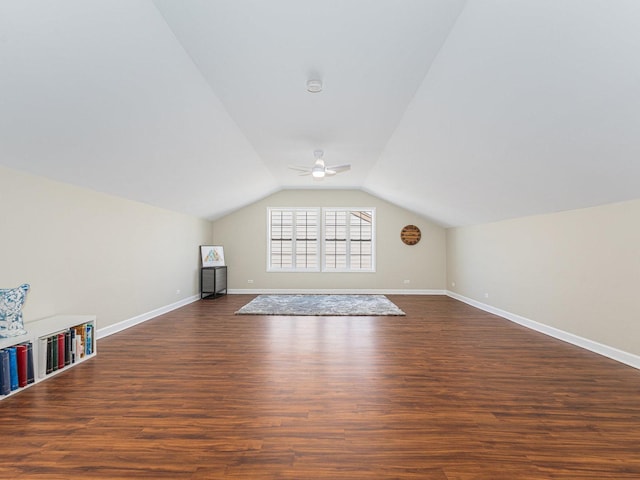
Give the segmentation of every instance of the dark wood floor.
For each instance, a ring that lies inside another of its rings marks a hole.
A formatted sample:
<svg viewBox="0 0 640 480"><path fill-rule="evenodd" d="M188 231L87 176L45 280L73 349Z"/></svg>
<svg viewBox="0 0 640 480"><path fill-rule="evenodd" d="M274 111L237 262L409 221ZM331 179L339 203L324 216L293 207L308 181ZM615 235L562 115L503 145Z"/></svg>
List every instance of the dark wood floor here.
<svg viewBox="0 0 640 480"><path fill-rule="evenodd" d="M389 296L408 315L404 317L273 317L232 315L253 296L235 295L196 303L99 341L97 358L0 402L0 478L5 479L286 479L428 479L438 480L505 479L640 479L640 371L523 328L443 296Z"/></svg>

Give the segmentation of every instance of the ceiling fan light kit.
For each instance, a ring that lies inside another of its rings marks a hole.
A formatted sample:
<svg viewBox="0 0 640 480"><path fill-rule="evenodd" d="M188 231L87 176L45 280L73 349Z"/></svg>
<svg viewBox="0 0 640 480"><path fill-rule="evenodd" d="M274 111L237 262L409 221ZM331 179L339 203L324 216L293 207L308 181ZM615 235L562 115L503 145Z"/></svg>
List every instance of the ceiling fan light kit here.
<svg viewBox="0 0 640 480"><path fill-rule="evenodd" d="M325 175L325 169L324 165L319 165L317 161L311 171L311 174L314 178L319 179L323 178Z"/></svg>
<svg viewBox="0 0 640 480"><path fill-rule="evenodd" d="M323 179L326 173L326 169L324 161L322 158L324 153L322 150L314 150L314 156L316 160L311 170L311 174L314 179Z"/></svg>

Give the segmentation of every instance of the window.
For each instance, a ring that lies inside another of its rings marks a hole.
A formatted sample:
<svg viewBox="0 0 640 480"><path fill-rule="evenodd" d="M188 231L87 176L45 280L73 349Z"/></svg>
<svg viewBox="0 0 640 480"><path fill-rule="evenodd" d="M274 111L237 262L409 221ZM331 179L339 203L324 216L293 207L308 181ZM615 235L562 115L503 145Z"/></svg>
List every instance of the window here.
<svg viewBox="0 0 640 480"><path fill-rule="evenodd" d="M322 264L322 271L341 272L375 272L375 209L333 208L268 208L268 271L319 271Z"/></svg>
<svg viewBox="0 0 640 480"><path fill-rule="evenodd" d="M319 271L319 249L318 245L319 221L319 208L288 208L284 209L276 208L268 208L268 263L267 270L272 271Z"/></svg>
<svg viewBox="0 0 640 480"><path fill-rule="evenodd" d="M375 271L374 252L375 209L341 209L325 208L323 212L323 271Z"/></svg>

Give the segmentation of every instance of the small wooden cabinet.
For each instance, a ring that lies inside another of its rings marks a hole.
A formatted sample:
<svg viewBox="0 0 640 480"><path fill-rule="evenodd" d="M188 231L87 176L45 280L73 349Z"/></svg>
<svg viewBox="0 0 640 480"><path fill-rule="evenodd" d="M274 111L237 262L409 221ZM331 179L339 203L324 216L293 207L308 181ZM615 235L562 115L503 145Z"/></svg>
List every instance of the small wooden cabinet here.
<svg viewBox="0 0 640 480"><path fill-rule="evenodd" d="M201 267L200 286L201 299L212 297L213 298L227 294L227 266L218 266L214 267Z"/></svg>

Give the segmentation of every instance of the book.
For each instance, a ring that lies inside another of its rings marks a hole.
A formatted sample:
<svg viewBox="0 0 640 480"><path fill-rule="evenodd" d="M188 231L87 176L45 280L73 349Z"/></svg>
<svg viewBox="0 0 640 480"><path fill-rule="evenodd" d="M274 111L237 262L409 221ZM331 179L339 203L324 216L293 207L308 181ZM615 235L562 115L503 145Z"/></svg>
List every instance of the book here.
<svg viewBox="0 0 640 480"><path fill-rule="evenodd" d="M82 337L77 331L76 336L76 352L77 350L76 357L76 361L79 361L84 355L84 346L82 341Z"/></svg>
<svg viewBox="0 0 640 480"><path fill-rule="evenodd" d="M71 337L70 330L68 330L64 332L65 344L64 365L66 366L71 364Z"/></svg>
<svg viewBox="0 0 640 480"><path fill-rule="evenodd" d="M5 350L0 350L0 395L8 395L11 391L10 368L10 363L9 354L8 350L4 349Z"/></svg>
<svg viewBox="0 0 640 480"><path fill-rule="evenodd" d="M27 346L24 344L20 344L15 347L16 349L17 363L18 385L20 387L25 387L27 384Z"/></svg>
<svg viewBox="0 0 640 480"><path fill-rule="evenodd" d="M31 384L35 382L35 370L34 363L33 344L30 342L26 344L27 346L27 384Z"/></svg>
<svg viewBox="0 0 640 480"><path fill-rule="evenodd" d="M52 371L57 371L58 367L58 346L57 335L53 335L52 337L51 335L51 344L52 348L51 357Z"/></svg>
<svg viewBox="0 0 640 480"><path fill-rule="evenodd" d="M57 336L58 352L57 361L58 365L58 369L64 368L65 364L65 333L58 333Z"/></svg>
<svg viewBox="0 0 640 480"><path fill-rule="evenodd" d="M76 332L77 345L78 345L79 359L85 356L85 330L83 326L77 326L73 328L75 328Z"/></svg>
<svg viewBox="0 0 640 480"><path fill-rule="evenodd" d="M76 336L76 332L74 328L70 328L70 332L71 354L71 363L75 363L77 359L77 347Z"/></svg>
<svg viewBox="0 0 640 480"><path fill-rule="evenodd" d="M47 374L48 352L47 337L42 337L38 339L39 345L39 352L38 359L39 363L38 368L38 374L39 378L43 378Z"/></svg>
<svg viewBox="0 0 640 480"><path fill-rule="evenodd" d="M53 369L53 353L54 355L52 337L47 337L46 342L47 340L46 361L46 373L48 374L52 373Z"/></svg>
<svg viewBox="0 0 640 480"><path fill-rule="evenodd" d="M91 355L93 351L93 325L89 323L87 323L86 325L85 323L86 333L86 355Z"/></svg>
<svg viewBox="0 0 640 480"><path fill-rule="evenodd" d="M10 386L11 390L16 390L18 387L18 376L17 355L17 351L15 347L8 347L10 364Z"/></svg>

